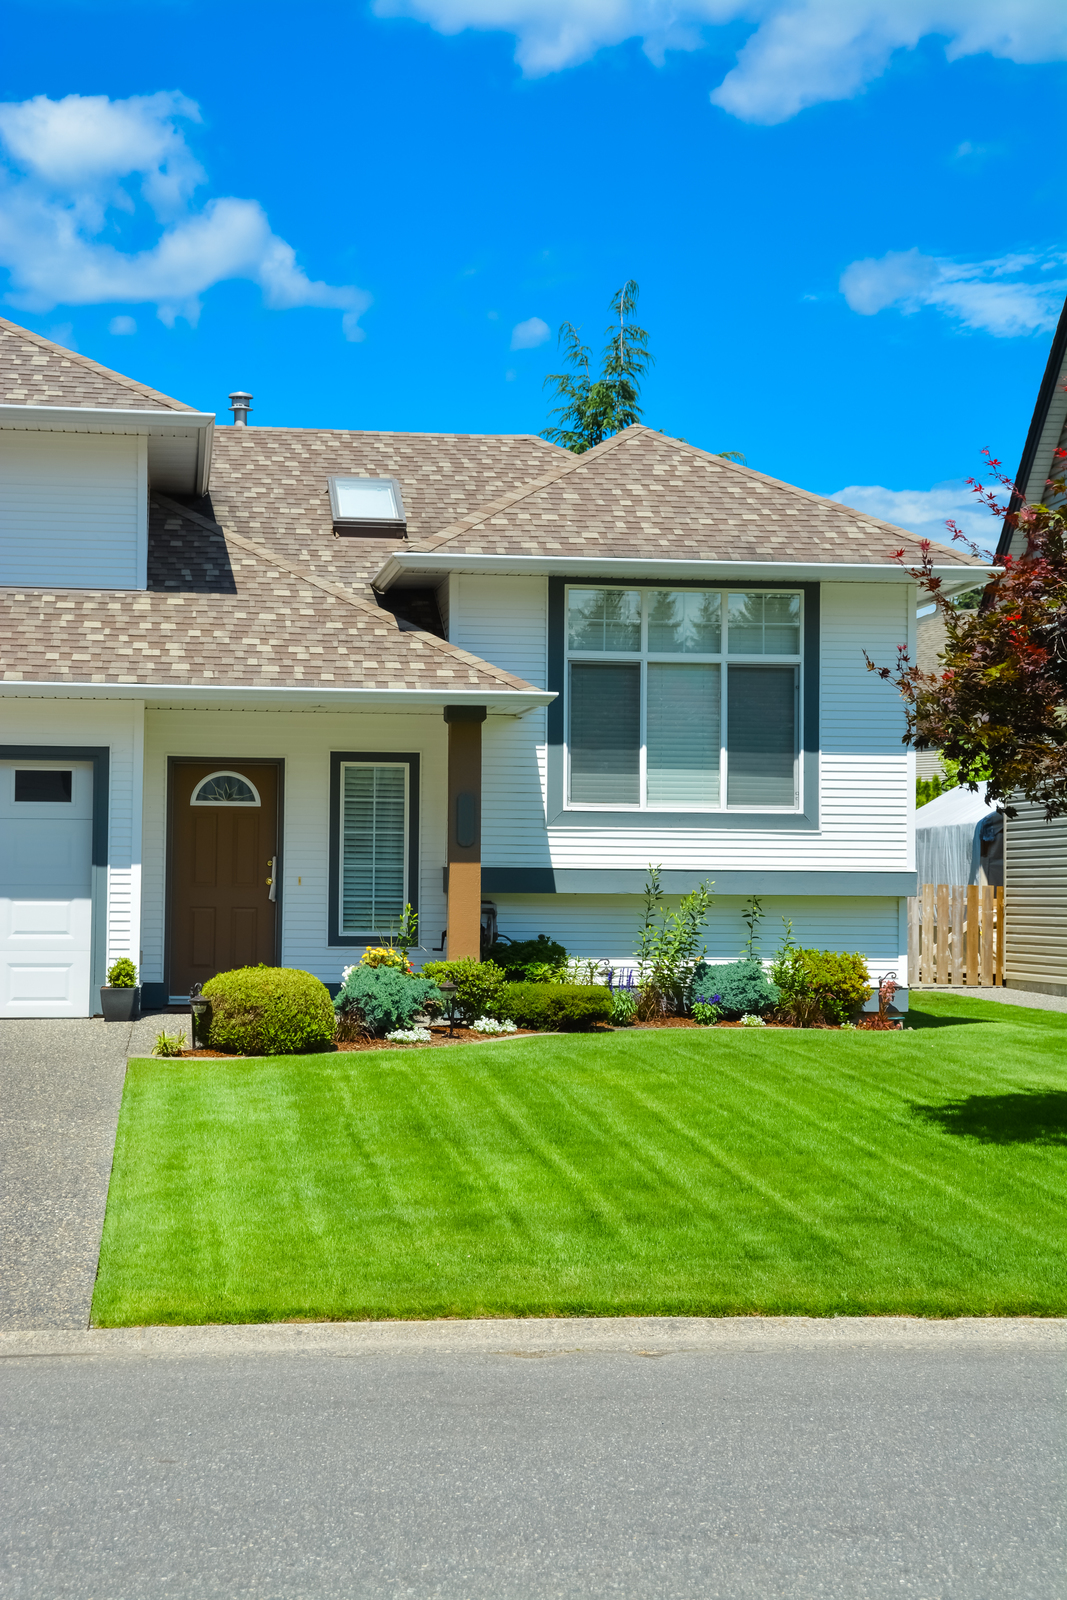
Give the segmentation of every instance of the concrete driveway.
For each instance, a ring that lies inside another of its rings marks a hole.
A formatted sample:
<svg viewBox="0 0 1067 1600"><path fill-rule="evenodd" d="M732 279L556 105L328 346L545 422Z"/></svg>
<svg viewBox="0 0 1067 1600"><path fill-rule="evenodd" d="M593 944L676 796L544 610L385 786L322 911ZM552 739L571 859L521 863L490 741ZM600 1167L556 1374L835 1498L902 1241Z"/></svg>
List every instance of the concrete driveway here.
<svg viewBox="0 0 1067 1600"><path fill-rule="evenodd" d="M148 1017L132 1025L84 1019L0 1019L0 1329L86 1328L88 1323L127 1055L150 1052L153 1035L164 1025L174 1033L183 1023L182 1017Z"/></svg>

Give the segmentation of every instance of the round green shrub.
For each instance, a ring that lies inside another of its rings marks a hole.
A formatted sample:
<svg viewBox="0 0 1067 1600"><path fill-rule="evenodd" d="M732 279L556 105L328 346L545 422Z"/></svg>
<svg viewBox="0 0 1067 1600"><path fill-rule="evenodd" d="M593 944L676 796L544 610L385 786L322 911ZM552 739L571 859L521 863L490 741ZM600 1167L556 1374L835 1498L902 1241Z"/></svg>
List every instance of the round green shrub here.
<svg viewBox="0 0 1067 1600"><path fill-rule="evenodd" d="M807 991L816 1002L827 1022L843 1024L859 1011L872 990L865 959L861 954L798 948L794 957L804 973Z"/></svg>
<svg viewBox="0 0 1067 1600"><path fill-rule="evenodd" d="M261 966L241 968L220 974L203 985L202 993L212 1004L208 1042L211 1048L247 1055L274 1055L291 1054L324 1048L333 1041L335 1025L334 1007L327 989L319 979L300 970Z"/></svg>
<svg viewBox="0 0 1067 1600"><path fill-rule="evenodd" d="M397 968L388 966L372 967L357 965L349 969L334 1004L339 1017L359 1019L372 1033L383 1035L396 1029L410 1027L413 1017L424 1010L440 1013L446 1004L435 983L427 978L409 975Z"/></svg>
<svg viewBox="0 0 1067 1600"><path fill-rule="evenodd" d="M505 981L504 971L492 961L479 962L471 958L425 963L422 975L437 984L450 981L456 985L455 1006L457 1017L472 1021L484 1015L497 1016L498 1012L494 1009L497 995Z"/></svg>
<svg viewBox="0 0 1067 1600"><path fill-rule="evenodd" d="M613 999L611 990L605 985L575 985L551 983L517 982L503 985L496 996L494 1014L501 1019L509 1019L521 1027L543 1030L586 1028L599 1021L610 1021L613 1014Z"/></svg>
<svg viewBox="0 0 1067 1600"><path fill-rule="evenodd" d="M703 1004L716 1006L727 1015L758 1014L773 1007L778 1002L779 990L767 978L761 963L757 958L744 958L735 962L721 965L702 965L695 973L690 993L690 1005Z"/></svg>
<svg viewBox="0 0 1067 1600"><path fill-rule="evenodd" d="M137 982L136 967L130 958L118 958L107 973L107 984L112 987L135 987Z"/></svg>

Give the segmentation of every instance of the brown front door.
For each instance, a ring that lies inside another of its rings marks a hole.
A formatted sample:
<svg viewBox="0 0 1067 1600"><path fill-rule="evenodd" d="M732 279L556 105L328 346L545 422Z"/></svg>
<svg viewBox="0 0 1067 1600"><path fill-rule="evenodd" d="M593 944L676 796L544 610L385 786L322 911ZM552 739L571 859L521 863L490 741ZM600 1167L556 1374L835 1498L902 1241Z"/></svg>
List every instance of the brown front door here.
<svg viewBox="0 0 1067 1600"><path fill-rule="evenodd" d="M176 762L171 769L170 994L187 995L193 982L204 982L221 971L276 960L276 901L271 898L272 861L278 856L278 767L271 763Z"/></svg>

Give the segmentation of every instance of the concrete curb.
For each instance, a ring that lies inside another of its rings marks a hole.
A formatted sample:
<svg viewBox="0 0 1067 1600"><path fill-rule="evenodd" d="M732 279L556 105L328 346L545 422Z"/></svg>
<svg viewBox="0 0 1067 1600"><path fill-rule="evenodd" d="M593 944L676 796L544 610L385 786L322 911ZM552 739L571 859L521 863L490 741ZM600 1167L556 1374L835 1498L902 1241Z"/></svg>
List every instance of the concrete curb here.
<svg viewBox="0 0 1067 1600"><path fill-rule="evenodd" d="M708 1352L764 1352L804 1348L1040 1349L1067 1353L1067 1318L975 1318L938 1320L906 1317L620 1318L503 1319L409 1322L291 1323L0 1332L0 1358L39 1357L175 1357L209 1355L342 1355L447 1354L541 1356L605 1353L642 1356Z"/></svg>

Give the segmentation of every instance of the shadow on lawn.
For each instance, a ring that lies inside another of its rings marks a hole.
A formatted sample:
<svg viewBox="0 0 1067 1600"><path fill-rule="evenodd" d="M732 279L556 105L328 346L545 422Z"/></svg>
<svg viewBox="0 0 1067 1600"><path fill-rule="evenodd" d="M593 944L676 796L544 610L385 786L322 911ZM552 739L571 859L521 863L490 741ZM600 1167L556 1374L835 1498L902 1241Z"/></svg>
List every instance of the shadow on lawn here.
<svg viewBox="0 0 1067 1600"><path fill-rule="evenodd" d="M1033 1091L991 1095L974 1095L938 1106L917 1104L910 1106L913 1114L940 1127L945 1133L1000 1145L1027 1143L1047 1145L1067 1145L1067 1091Z"/></svg>
<svg viewBox="0 0 1067 1600"><path fill-rule="evenodd" d="M991 1017L962 1016L958 1015L943 1015L925 1012L912 1005L906 1015L906 1025L916 1029L948 1027L981 1023L996 1022L1002 1019L995 1016Z"/></svg>

